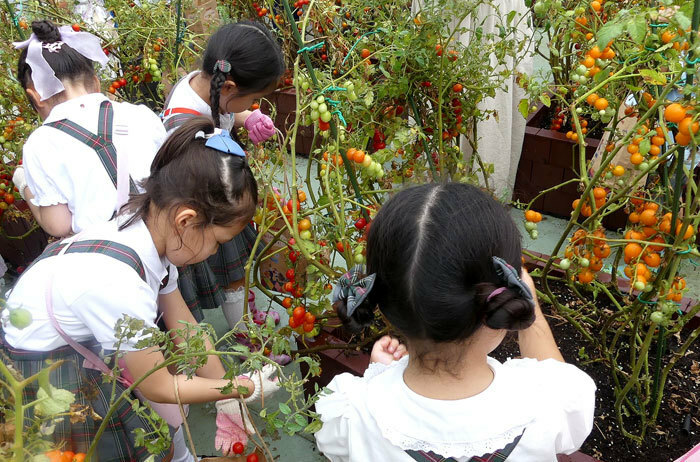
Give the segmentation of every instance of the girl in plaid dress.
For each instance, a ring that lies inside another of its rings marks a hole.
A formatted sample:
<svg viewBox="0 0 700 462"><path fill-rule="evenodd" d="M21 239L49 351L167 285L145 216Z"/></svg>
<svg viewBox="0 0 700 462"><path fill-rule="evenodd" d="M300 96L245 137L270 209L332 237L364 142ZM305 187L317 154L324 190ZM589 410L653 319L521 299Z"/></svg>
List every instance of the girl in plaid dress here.
<svg viewBox="0 0 700 462"><path fill-rule="evenodd" d="M255 100L273 91L285 69L284 59L279 46L270 32L260 23L246 21L221 26L209 39L202 61L202 68L192 72L178 82L171 91L166 102L163 117L164 124L169 133L186 120L197 115L211 115L217 126L229 130L235 139L235 128L244 127L253 143L258 144L274 134L274 124L270 118L258 109L251 111L247 110ZM205 262L180 269L180 289L186 302L198 320L204 318L201 310L222 307L230 328L236 324L243 312L243 305L247 298L243 292L245 269L257 236L255 229L250 224L235 238L220 247L219 251Z"/></svg>
<svg viewBox="0 0 700 462"><path fill-rule="evenodd" d="M138 182L149 174L150 164L167 135L160 119L147 106L111 101L100 91L100 83L95 71L95 63L105 64L108 59L98 38L86 32L76 32L69 26L58 27L46 20L32 22L32 34L29 40L14 45L21 50L17 75L31 103L43 120L43 124L34 130L23 145L23 165L15 170L13 182L43 229L53 236L65 237L93 224L107 221L128 198L128 194L138 192ZM126 175L126 187L120 196L117 186L118 166Z"/></svg>
<svg viewBox="0 0 700 462"><path fill-rule="evenodd" d="M366 276L358 266L342 277L333 294L334 306L347 329L358 330L374 319L376 307L405 340L406 346L387 336L374 344L370 365L361 378L346 373L335 377L327 387L334 392L323 397L315 404L324 426L315 434L319 449L332 461L489 461L541 462L556 461L556 454L574 452L592 430L595 384L584 372L564 362L538 304L532 279L521 266L520 234L504 206L477 188L466 184L432 184L406 189L387 201L374 219L368 238ZM507 331L517 331L522 358L502 363L488 356L502 341Z"/></svg>
<svg viewBox="0 0 700 462"><path fill-rule="evenodd" d="M53 386L68 389L76 394L76 403L89 406L100 416L105 416L112 393L112 383L103 381L104 364L101 357L117 349L123 352L122 380L131 383L165 360L159 347L140 349L137 344L144 334L124 339L117 339L115 325L125 315L141 321L146 328L154 328L160 315L168 329L182 329L183 322L196 323L177 288L177 267L203 261L242 230L252 217L257 203L257 186L242 149L225 131L216 131L210 118L199 117L187 122L171 136L158 152L153 162L150 175L143 183L143 192L132 196L115 220L90 227L77 235L51 245L19 279L8 300L9 307L21 307L30 312L33 322L21 329L5 321L0 331L1 351L22 375L29 376L45 366L47 359L67 359L50 376ZM235 380L248 391L241 396L235 387L227 394L219 390L230 383L218 357L212 355L190 380L184 375L172 375L167 368L159 369L139 383L136 391L154 403L189 403L217 401L217 445L226 453L233 443L246 438L246 428L237 399L256 400L264 393L271 394L278 388L269 366L253 377L241 376ZM145 460L148 456L145 449L136 445L136 429L143 429L147 435L155 429L135 413L127 402L123 402L110 418L97 450L100 461L124 462ZM54 441L65 450L85 453L100 423L89 414L84 422L71 422L68 416L60 418L53 433ZM38 391L35 384L27 390L25 399L32 400ZM126 387L120 381L116 386L116 396L120 396ZM169 460L167 454L161 452L155 460ZM185 450L182 460L194 460ZM206 348L213 349L211 341L206 338Z"/></svg>

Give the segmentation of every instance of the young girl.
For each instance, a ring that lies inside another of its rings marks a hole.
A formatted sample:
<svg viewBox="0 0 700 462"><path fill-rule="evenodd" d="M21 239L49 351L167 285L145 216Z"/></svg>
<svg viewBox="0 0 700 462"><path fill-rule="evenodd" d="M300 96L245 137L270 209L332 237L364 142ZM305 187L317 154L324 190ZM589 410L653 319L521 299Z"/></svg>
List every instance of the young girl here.
<svg viewBox="0 0 700 462"><path fill-rule="evenodd" d="M93 364L104 363L94 354L102 350L109 352L116 348L115 324L125 315L143 322L144 327L154 327L160 312L168 329L182 328L182 321L196 323L177 289L177 266L183 266L204 260L243 229L252 217L257 203L257 185L242 150L225 131L216 132L210 118L199 117L188 122L175 132L158 152L153 162L150 175L143 183L144 192L131 198L117 219L88 228L75 236L51 245L20 278L8 300L8 306L25 308L34 320L23 330L5 322L3 351L13 360L15 368L27 378L45 366L44 359L68 359L50 376L54 385L76 393L76 404L91 405L99 416L106 415L112 384L102 380L101 371L79 366L84 358ZM219 400L217 423L227 424L225 435L217 433L217 441L225 452L231 449L231 425L242 424L238 402L227 398L257 399L263 393L270 394L278 388L269 367L252 377L238 377L238 384L249 391L241 397L235 388L225 395L219 390L230 382L223 379L225 371L218 357L212 355L190 380L184 375L171 375L167 368L160 369L142 382L137 388L146 398L158 403L177 403L177 394L182 404ZM111 417L105 433L99 441L98 453L101 461L145 460L145 448L135 446L134 428L152 429L148 423L135 415L126 402ZM138 337L125 339L120 345L126 369L123 375L138 378L165 359L159 348L136 349ZM83 423L70 423L67 417L60 421L54 434L56 442L75 452L85 452L100 422L89 418ZM37 394L33 384L24 398L32 401ZM117 397L124 391L120 382L116 389ZM86 384L98 393L87 394Z"/></svg>
<svg viewBox="0 0 700 462"><path fill-rule="evenodd" d="M346 326L355 330L373 319L375 306L405 340L408 353L393 339L385 337L374 345L370 365L363 377L340 374L328 386L334 393L321 398L316 405L324 427L315 435L320 450L332 461L474 461L479 460L556 461L556 453L571 453L579 447L592 429L595 385L588 375L571 365L565 364L535 297L534 283L525 270L520 273L521 246L517 228L502 205L475 187L463 184L430 184L403 190L387 202L377 214L368 236L366 277L361 276L358 267L342 279L334 294L335 306ZM507 331L518 331L522 359L511 359L502 364L487 355L501 343Z"/></svg>
<svg viewBox="0 0 700 462"><path fill-rule="evenodd" d="M33 33L27 41L14 45L22 50L19 60L17 76L27 94L28 99L45 122L29 136L23 148L23 166L16 169L13 180L23 198L27 201L39 224L50 234L61 237L75 233L92 224L108 221L131 194L137 192L137 182L148 175L150 165L166 134L159 118L143 105L112 102L100 92L100 84L94 69L95 62L105 65L107 58L97 37L84 32L74 32L70 26L58 27L48 21L33 21L32 26Z"/></svg>
<svg viewBox="0 0 700 462"><path fill-rule="evenodd" d="M163 115L165 128L170 132L185 120L198 114L211 115L217 126L230 130L235 139L235 127L245 127L251 140L256 144L274 135L274 126L270 118L257 110L251 112L247 110L255 100L273 91L285 69L284 59L279 46L268 30L259 23L246 21L222 26L209 39L202 61L202 68L187 75L173 88L166 103ZM244 268L256 239L256 233L252 225L246 227L235 239L221 246L218 253L202 264L180 269L180 288L185 300L197 319L201 320L203 316L201 310L222 307L231 327L237 322L243 310L244 296L242 288L245 276ZM225 304L224 289L229 289Z"/></svg>

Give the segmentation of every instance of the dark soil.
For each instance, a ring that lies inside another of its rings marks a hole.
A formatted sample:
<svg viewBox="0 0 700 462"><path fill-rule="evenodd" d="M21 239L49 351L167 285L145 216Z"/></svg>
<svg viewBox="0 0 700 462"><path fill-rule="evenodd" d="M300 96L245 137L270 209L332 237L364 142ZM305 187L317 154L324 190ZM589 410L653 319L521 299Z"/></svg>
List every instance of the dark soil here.
<svg viewBox="0 0 700 462"><path fill-rule="evenodd" d="M592 355L586 340L573 326L551 311L551 306L542 306L555 338L566 361L575 364L590 375L597 384L595 422L592 432L580 450L604 462L666 462L673 461L700 442L700 348L700 344L692 345L690 349L671 372L665 386L664 399L661 406L656 428L649 428L643 445L639 447L621 434L617 423L613 406L615 399L612 378L607 366L602 361L585 364L579 353L584 351ZM507 338L492 355L502 361L519 355L516 336ZM561 283L554 289L562 303L575 300L568 288ZM679 347L679 340L671 338L667 349L671 351ZM684 431L683 424L690 417L689 431ZM625 427L630 430L629 421Z"/></svg>

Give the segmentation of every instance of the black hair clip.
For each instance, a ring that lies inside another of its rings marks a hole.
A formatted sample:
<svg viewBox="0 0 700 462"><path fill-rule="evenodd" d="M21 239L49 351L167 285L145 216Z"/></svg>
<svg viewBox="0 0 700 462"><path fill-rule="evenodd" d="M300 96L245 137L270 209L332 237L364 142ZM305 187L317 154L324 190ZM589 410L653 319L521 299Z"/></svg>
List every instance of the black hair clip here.
<svg viewBox="0 0 700 462"><path fill-rule="evenodd" d="M499 278L506 286L519 292L522 297L529 301L532 306L534 306L534 301L533 296L527 284L523 282L516 270L502 258L493 255L492 260L496 272Z"/></svg>
<svg viewBox="0 0 700 462"><path fill-rule="evenodd" d="M219 71L226 74L230 72L232 67L231 66L230 62L226 60L217 60L214 67L214 72Z"/></svg>

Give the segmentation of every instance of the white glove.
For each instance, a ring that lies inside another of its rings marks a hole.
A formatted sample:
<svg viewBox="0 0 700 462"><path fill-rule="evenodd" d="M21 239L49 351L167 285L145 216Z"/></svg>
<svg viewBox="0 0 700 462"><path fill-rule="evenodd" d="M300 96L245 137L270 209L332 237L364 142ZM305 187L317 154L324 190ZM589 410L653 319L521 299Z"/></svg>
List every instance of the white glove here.
<svg viewBox="0 0 700 462"><path fill-rule="evenodd" d="M232 447L235 443L240 442L245 446L248 441L248 435L253 435L255 431L241 403L238 399L225 399L216 402L217 415L216 420L217 431L215 437L215 448L226 455L232 452Z"/></svg>
<svg viewBox="0 0 700 462"><path fill-rule="evenodd" d="M24 191L27 185L23 166L19 165L15 170L12 179L13 184L17 187L19 193L23 200L25 199Z"/></svg>
<svg viewBox="0 0 700 462"><path fill-rule="evenodd" d="M270 377L276 372L277 368L272 365L268 364L263 367L261 371L253 371L250 376L241 376L247 378L253 382L255 386L255 389L252 395L243 400L247 403L255 402L263 396L268 397L274 394L280 387L277 377Z"/></svg>

